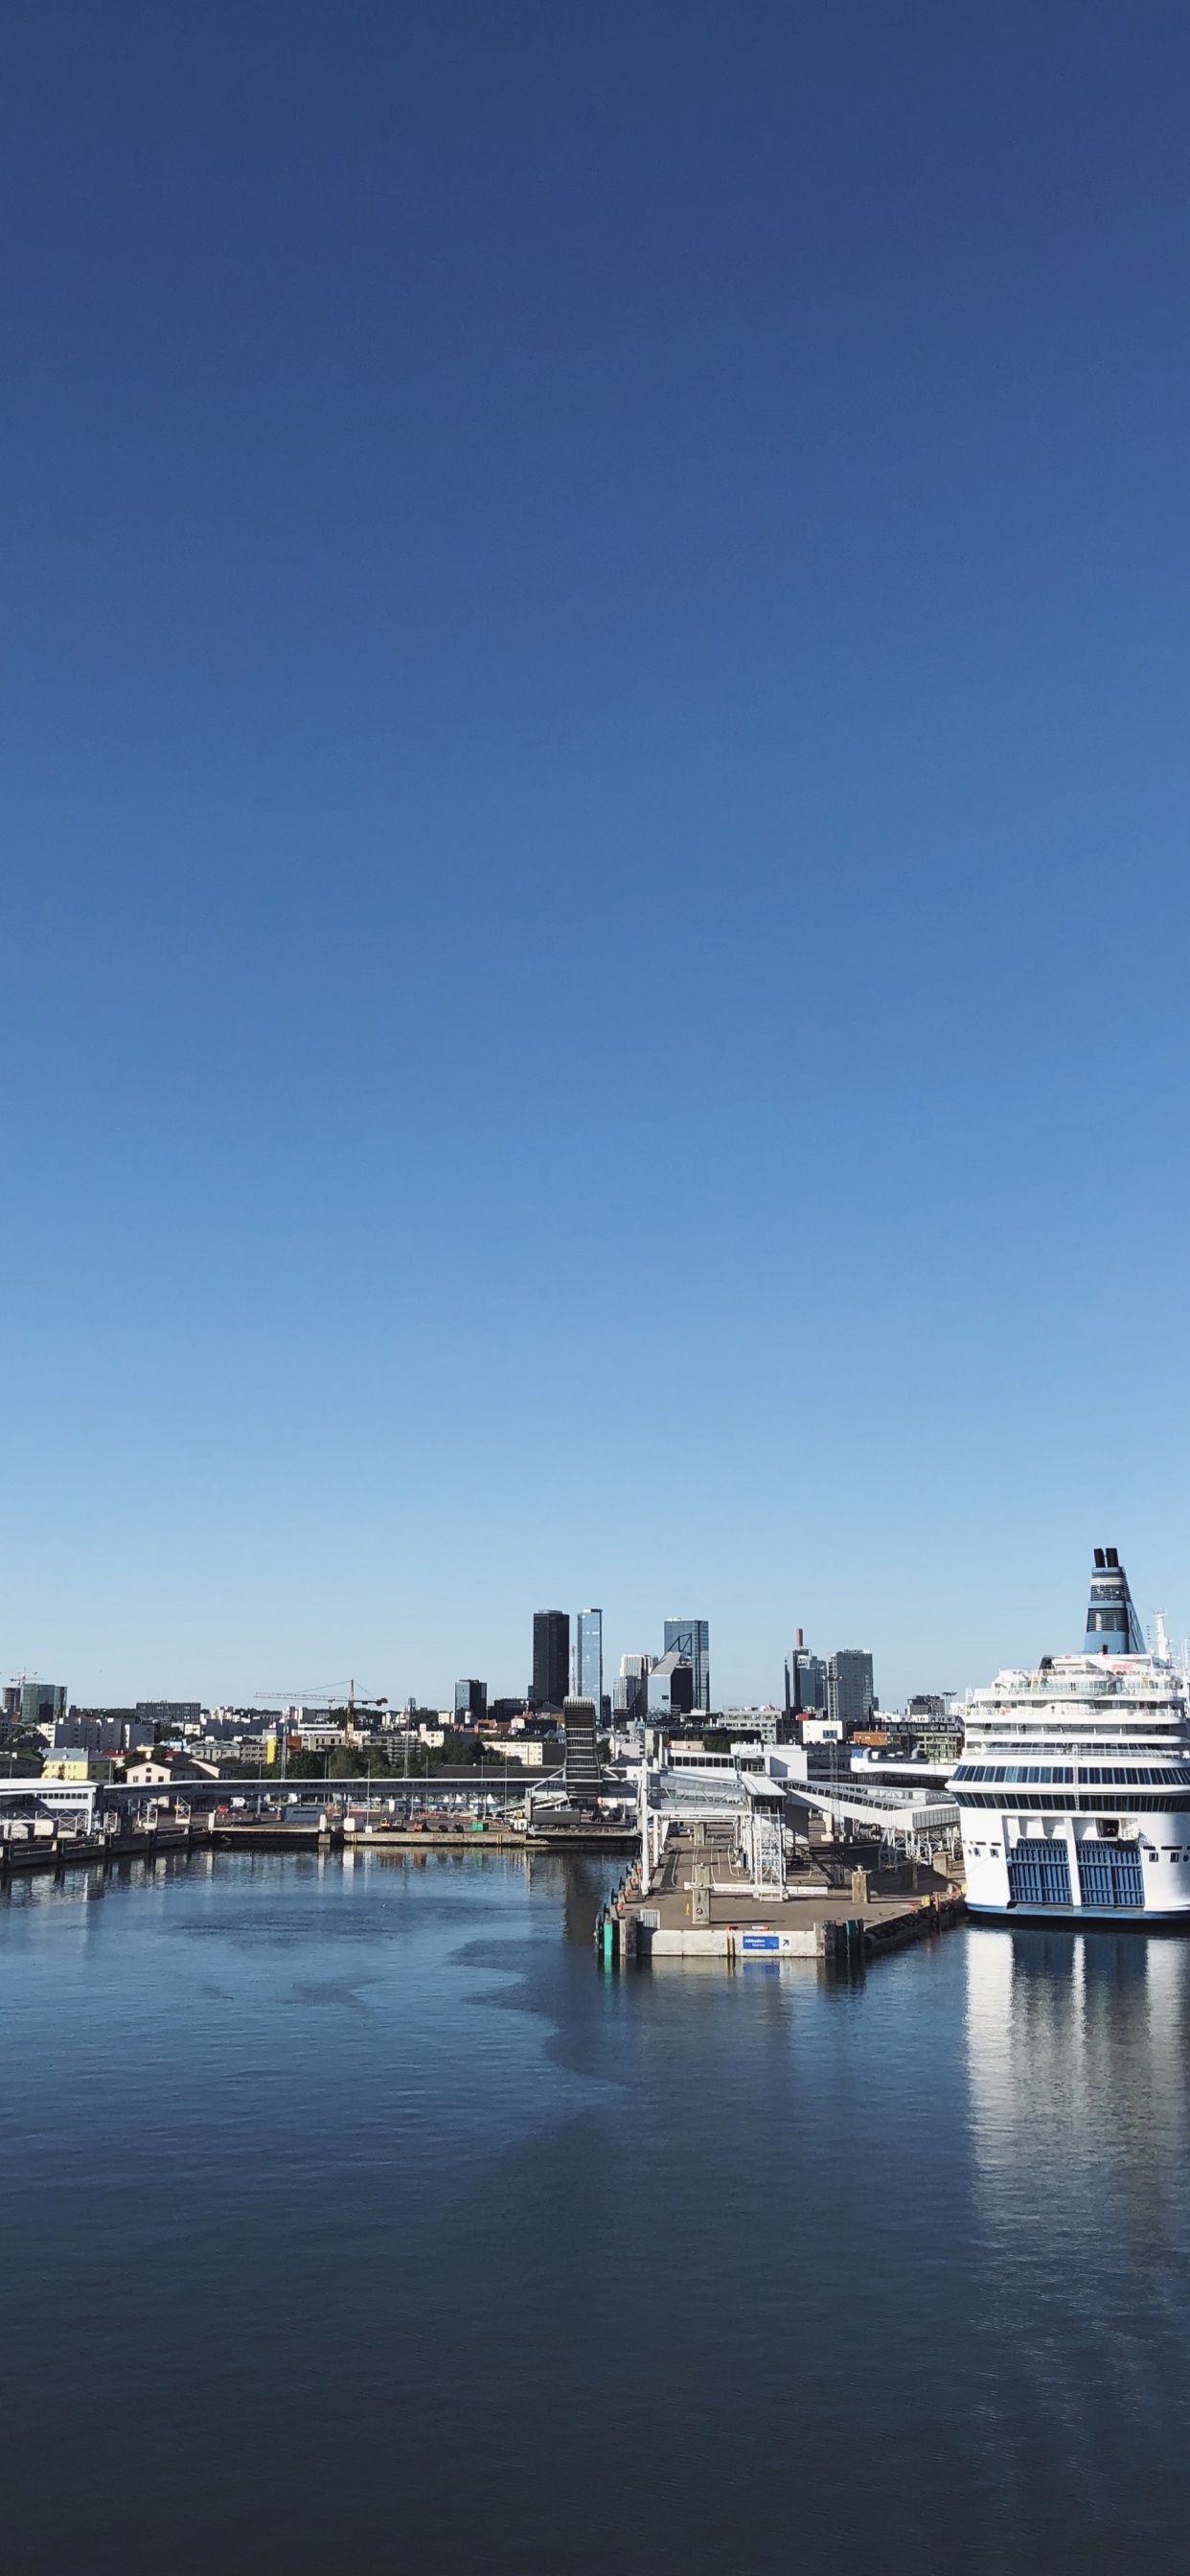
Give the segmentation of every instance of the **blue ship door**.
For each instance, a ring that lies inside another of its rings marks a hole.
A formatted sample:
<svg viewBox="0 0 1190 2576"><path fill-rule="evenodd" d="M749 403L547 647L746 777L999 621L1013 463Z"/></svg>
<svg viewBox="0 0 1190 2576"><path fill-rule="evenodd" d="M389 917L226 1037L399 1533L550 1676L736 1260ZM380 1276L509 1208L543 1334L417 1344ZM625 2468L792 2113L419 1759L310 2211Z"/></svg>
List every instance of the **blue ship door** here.
<svg viewBox="0 0 1190 2576"><path fill-rule="evenodd" d="M1064 1840L1045 1841L1039 1837L1020 1840L1008 1855L1010 1902L1026 1906L1071 1905L1071 1888L1067 1845Z"/></svg>
<svg viewBox="0 0 1190 2576"><path fill-rule="evenodd" d="M1104 1907L1141 1909L1144 1904L1143 1872L1139 1845L1084 1839L1078 1843L1078 1863L1081 1895L1084 1904Z"/></svg>

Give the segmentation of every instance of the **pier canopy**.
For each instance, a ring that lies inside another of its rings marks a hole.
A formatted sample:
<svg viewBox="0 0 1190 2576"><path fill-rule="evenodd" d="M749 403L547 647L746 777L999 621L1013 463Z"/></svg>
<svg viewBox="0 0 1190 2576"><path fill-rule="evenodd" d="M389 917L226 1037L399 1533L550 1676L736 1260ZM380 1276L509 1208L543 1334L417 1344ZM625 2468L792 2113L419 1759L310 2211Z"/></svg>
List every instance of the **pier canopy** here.
<svg viewBox="0 0 1190 2576"><path fill-rule="evenodd" d="M894 1785L849 1785L792 1780L784 1785L788 1799L845 1826L880 1830L883 1840L910 1845L944 1839L960 1830L958 1802L944 1794Z"/></svg>

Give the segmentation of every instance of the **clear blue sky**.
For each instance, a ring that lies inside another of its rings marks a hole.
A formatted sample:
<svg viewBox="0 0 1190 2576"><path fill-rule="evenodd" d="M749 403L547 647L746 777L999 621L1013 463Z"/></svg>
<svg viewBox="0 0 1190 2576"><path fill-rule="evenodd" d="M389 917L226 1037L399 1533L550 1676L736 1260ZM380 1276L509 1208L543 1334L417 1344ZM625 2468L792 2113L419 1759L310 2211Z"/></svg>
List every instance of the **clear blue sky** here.
<svg viewBox="0 0 1190 2576"><path fill-rule="evenodd" d="M357 1684L439 1702L458 1673L524 1686L534 1606L604 1605L608 1653L659 1645L666 1614L708 1616L716 1697L776 1695L788 1638L872 1646L885 1702L1079 1642L1091 1543L1119 1544L1142 1607L1190 1628L1186 1288L1190 15L1150 0L955 7L952 0L604 0L16 4L2 32L3 554L4 1372L0 1652L93 1701Z"/></svg>

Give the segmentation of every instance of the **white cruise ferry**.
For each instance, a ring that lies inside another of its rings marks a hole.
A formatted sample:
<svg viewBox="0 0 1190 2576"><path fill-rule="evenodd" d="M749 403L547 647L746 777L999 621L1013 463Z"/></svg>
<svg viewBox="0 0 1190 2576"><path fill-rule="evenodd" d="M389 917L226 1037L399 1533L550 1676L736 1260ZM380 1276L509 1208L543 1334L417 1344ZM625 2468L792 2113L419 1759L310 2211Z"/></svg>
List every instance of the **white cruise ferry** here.
<svg viewBox="0 0 1190 2576"><path fill-rule="evenodd" d="M1096 1548L1083 1653L1043 1658L1036 1672L1004 1670L992 1686L967 1697L964 1751L949 1784L960 1811L969 1908L975 1913L1100 1921L1190 1922L1190 1716L1186 1673L1172 1664L1159 1618L1154 1650L1146 1651L1125 1573L1114 1548Z"/></svg>

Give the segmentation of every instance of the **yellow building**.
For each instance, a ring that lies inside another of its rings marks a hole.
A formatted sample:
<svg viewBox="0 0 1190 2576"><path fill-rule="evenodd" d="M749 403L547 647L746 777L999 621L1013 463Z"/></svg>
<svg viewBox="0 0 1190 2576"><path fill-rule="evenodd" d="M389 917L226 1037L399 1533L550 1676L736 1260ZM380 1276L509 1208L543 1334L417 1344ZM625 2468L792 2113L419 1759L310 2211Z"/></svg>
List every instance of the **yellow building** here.
<svg viewBox="0 0 1190 2576"><path fill-rule="evenodd" d="M44 1757L41 1776L45 1779L71 1782L104 1781L110 1779L112 1766L110 1760L89 1754L84 1747L59 1748L51 1749Z"/></svg>

